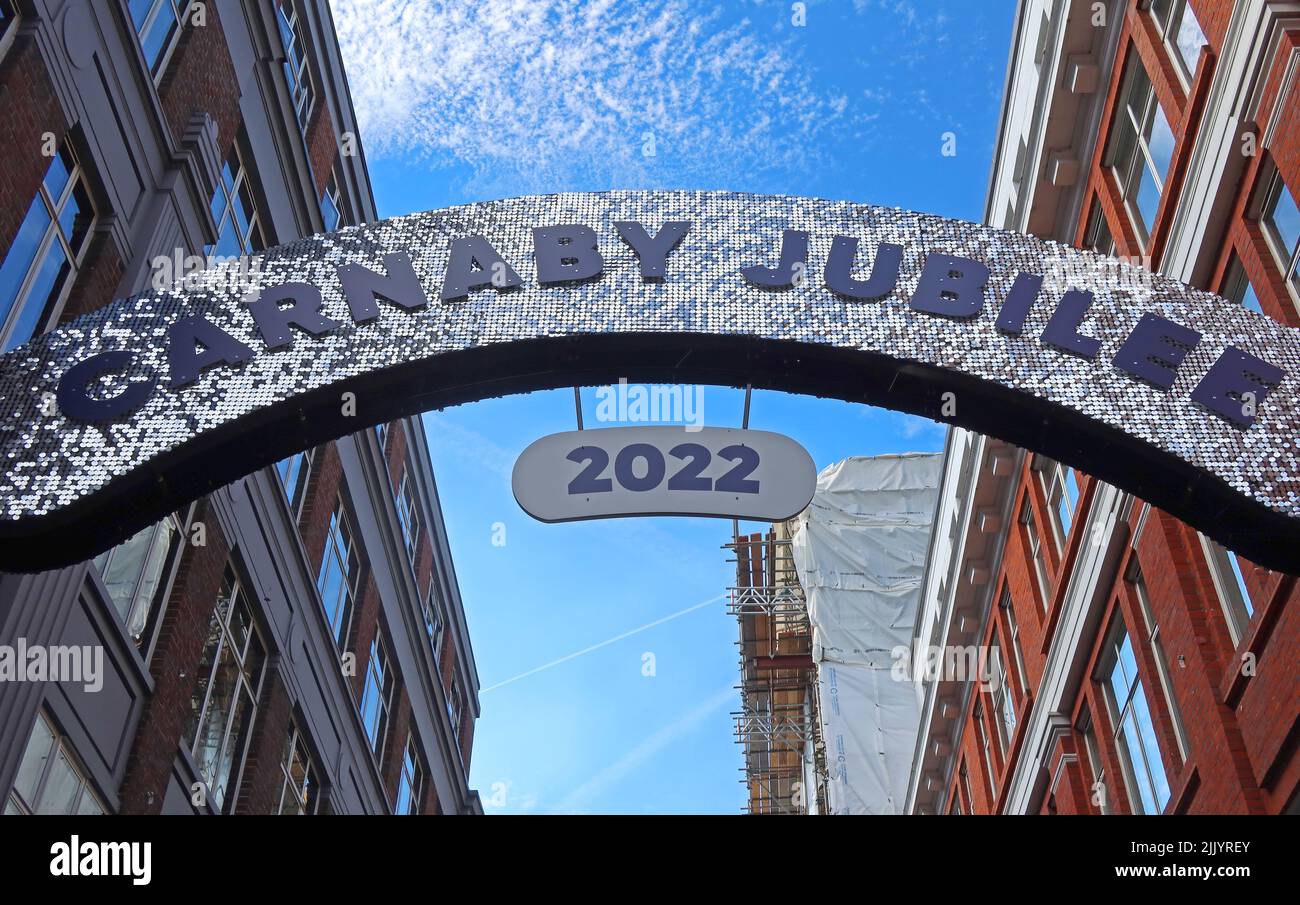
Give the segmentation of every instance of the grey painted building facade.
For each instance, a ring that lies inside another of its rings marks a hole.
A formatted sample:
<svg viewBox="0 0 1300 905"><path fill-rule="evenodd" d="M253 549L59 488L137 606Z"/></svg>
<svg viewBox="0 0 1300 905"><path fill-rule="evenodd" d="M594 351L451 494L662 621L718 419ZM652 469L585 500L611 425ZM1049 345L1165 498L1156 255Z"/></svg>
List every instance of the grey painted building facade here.
<svg viewBox="0 0 1300 905"><path fill-rule="evenodd" d="M118 813L480 813L481 805L467 778L479 683L420 419L410 418L329 443L237 481L91 562L43 574L0 574L0 785L5 813L87 811ZM377 216L328 5L314 0L0 0L0 100L12 114L0 135L15 163L0 190L0 337L6 349L113 299L147 291L161 271L180 277L188 255L211 255L255 264L258 249ZM42 681L4 672L4 659L26 671L25 651L83 648L103 654L97 682Z"/></svg>

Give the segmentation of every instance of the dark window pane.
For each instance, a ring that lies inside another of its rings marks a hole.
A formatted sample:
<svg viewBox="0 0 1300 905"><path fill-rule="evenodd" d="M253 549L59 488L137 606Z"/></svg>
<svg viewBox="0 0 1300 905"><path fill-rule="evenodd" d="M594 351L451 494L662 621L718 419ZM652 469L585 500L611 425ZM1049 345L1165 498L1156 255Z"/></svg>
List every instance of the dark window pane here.
<svg viewBox="0 0 1300 905"><path fill-rule="evenodd" d="M1293 254L1297 243L1300 239L1300 212L1293 197L1285 185L1279 180L1275 198L1268 213L1267 218L1283 247L1283 252L1288 255Z"/></svg>
<svg viewBox="0 0 1300 905"><path fill-rule="evenodd" d="M0 268L0 328L8 318L25 278L36 255L50 222L48 210L39 195L33 202L19 228Z"/></svg>
<svg viewBox="0 0 1300 905"><path fill-rule="evenodd" d="M130 0L129 6L133 24L138 32L143 25L155 0Z"/></svg>
<svg viewBox="0 0 1300 905"><path fill-rule="evenodd" d="M158 14L146 33L140 37L145 59L151 72L155 72L165 50L176 27L176 21L174 15L169 8L163 8Z"/></svg>
<svg viewBox="0 0 1300 905"><path fill-rule="evenodd" d="M43 717L38 716L34 725L14 782L13 788L29 806L33 805L38 786L54 747L54 737Z"/></svg>
<svg viewBox="0 0 1300 905"><path fill-rule="evenodd" d="M217 243L214 248L215 254L222 257L238 257L243 251L233 220L228 217L221 225Z"/></svg>
<svg viewBox="0 0 1300 905"><path fill-rule="evenodd" d="M79 253L89 232L94 217L88 194L83 183L79 180L60 215L60 224L65 237L74 254Z"/></svg>
<svg viewBox="0 0 1300 905"><path fill-rule="evenodd" d="M7 351L32 338L38 331L50 304L57 296L64 282L64 278L71 269L61 246L56 242L50 241L28 293L26 302L4 347Z"/></svg>
<svg viewBox="0 0 1300 905"><path fill-rule="evenodd" d="M44 178L44 186L53 202L57 201L60 197L69 180L74 164L65 149L61 148L58 154L51 161Z"/></svg>

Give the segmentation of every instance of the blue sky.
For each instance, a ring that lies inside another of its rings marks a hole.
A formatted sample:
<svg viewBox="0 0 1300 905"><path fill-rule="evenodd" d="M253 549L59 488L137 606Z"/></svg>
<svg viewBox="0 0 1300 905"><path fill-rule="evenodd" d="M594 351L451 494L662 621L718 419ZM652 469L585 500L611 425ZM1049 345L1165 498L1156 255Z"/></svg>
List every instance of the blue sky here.
<svg viewBox="0 0 1300 905"><path fill-rule="evenodd" d="M973 220L982 218L1015 1L876 0L807 2L805 26L793 25L796 3L669 3L407 2L400 0L334 0L333 6L381 217L524 193L625 188L697 188L797 194L897 206ZM515 457L538 436L575 428L572 390L493 399L426 415L425 423L483 690L471 775L489 813L606 812L739 812L745 800L730 713L738 707L736 631L722 597L733 576L724 559L729 522L703 519L629 519L559 525L536 523L517 508L508 481ZM752 399L751 427L787 433L804 444L820 468L847 456L941 449L944 428L921 419L865 406L758 391ZM703 411L710 426L740 425L744 391L708 387ZM594 388L583 390L586 419L594 419ZM505 525L505 544L493 545L493 524ZM955 136L955 156L940 153L948 132ZM654 675L644 675L645 654L653 654Z"/></svg>

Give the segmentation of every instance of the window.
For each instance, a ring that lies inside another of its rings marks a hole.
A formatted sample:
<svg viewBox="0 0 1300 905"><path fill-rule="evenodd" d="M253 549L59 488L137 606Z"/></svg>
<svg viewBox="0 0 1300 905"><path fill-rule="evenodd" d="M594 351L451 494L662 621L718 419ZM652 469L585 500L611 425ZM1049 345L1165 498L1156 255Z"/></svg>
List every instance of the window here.
<svg viewBox="0 0 1300 905"><path fill-rule="evenodd" d="M985 664L985 679L991 702L990 706L996 717L1000 748L1005 757L1009 751L1016 724L1016 715L1013 697L1010 692L1008 676L999 645L995 638L987 650Z"/></svg>
<svg viewBox="0 0 1300 905"><path fill-rule="evenodd" d="M395 813L401 815L419 815L422 806L424 793L424 772L414 734L408 736L403 756Z"/></svg>
<svg viewBox="0 0 1300 905"><path fill-rule="evenodd" d="M387 441L390 431L390 424L387 422L382 422L374 427L375 434L377 438L379 449L382 454L386 453L387 445Z"/></svg>
<svg viewBox="0 0 1300 905"><path fill-rule="evenodd" d="M1234 647L1240 644L1253 617L1253 606L1240 561L1236 554L1201 534L1201 541Z"/></svg>
<svg viewBox="0 0 1300 905"><path fill-rule="evenodd" d="M0 57L4 54L10 45L13 32L12 26L18 21L18 15L14 0L0 0Z"/></svg>
<svg viewBox="0 0 1300 905"><path fill-rule="evenodd" d="M1080 493L1076 472L1072 469L1041 457L1036 457L1035 462L1046 501L1048 512L1052 517L1054 538L1059 552L1062 549L1071 529Z"/></svg>
<svg viewBox="0 0 1300 905"><path fill-rule="evenodd" d="M1099 202L1094 200L1090 213L1084 236L1083 247L1103 255L1113 256L1116 252L1116 246L1103 210Z"/></svg>
<svg viewBox="0 0 1300 905"><path fill-rule="evenodd" d="M1185 761L1187 756L1186 735L1179 706L1173 690L1159 628L1153 612L1147 588L1140 567L1134 567L1131 579L1147 633L1148 645L1155 663L1161 692L1174 730L1180 761Z"/></svg>
<svg viewBox="0 0 1300 905"><path fill-rule="evenodd" d="M265 242L254 198L249 174L236 142L223 165L219 183L210 202L210 211L217 230L217 243L205 247L206 254L226 258L236 257L264 249Z"/></svg>
<svg viewBox="0 0 1300 905"><path fill-rule="evenodd" d="M378 759L382 762L387 736L395 683L386 647L381 635L378 631L371 646L361 704L361 716L367 736Z"/></svg>
<svg viewBox="0 0 1300 905"><path fill-rule="evenodd" d="M1260 218L1283 273L1293 290L1300 289L1300 212L1292 195L1283 181L1279 172L1274 172L1265 192Z"/></svg>
<svg viewBox="0 0 1300 905"><path fill-rule="evenodd" d="M57 150L0 266L0 352L8 351L26 342L41 331L54 313L65 291L71 286L88 245L94 214L85 180L71 149L65 141Z"/></svg>
<svg viewBox="0 0 1300 905"><path fill-rule="evenodd" d="M186 22L191 0L129 0L130 15L149 71L156 79L164 70Z"/></svg>
<svg viewBox="0 0 1300 905"><path fill-rule="evenodd" d="M281 763L283 779L280 801L277 813L281 815L309 815L317 813L320 801L320 788L317 770L296 720L291 720L289 737Z"/></svg>
<svg viewBox="0 0 1300 905"><path fill-rule="evenodd" d="M1012 650L1017 676L1017 681L1022 694L1028 693L1028 679L1025 667L1018 625L1009 591L1004 588L1000 606L1005 619L1007 634Z"/></svg>
<svg viewBox="0 0 1300 905"><path fill-rule="evenodd" d="M223 812L231 811L242 768L247 741L255 720L266 654L243 588L231 568L227 566L211 618L208 636L198 672L198 681L192 697L186 737L191 740L191 750L201 777L208 786L210 803Z"/></svg>
<svg viewBox="0 0 1300 905"><path fill-rule="evenodd" d="M1259 314L1264 314L1262 307L1245 271L1239 259L1234 255L1228 269L1221 294L1225 298Z"/></svg>
<svg viewBox="0 0 1300 905"><path fill-rule="evenodd" d="M996 799L997 784L996 780L994 758L989 736L985 727L982 706L977 704L974 709L973 716L981 753L981 758L985 767L988 784L988 792L991 801Z"/></svg>
<svg viewBox="0 0 1300 905"><path fill-rule="evenodd" d="M453 672L451 687L447 697L447 708L453 732L458 738L460 733L460 725L463 706L463 695L459 675Z"/></svg>
<svg viewBox="0 0 1300 905"><path fill-rule="evenodd" d="M414 564L420 538L421 524L419 506L415 493L415 487L408 468L404 468L396 501L398 514L407 551Z"/></svg>
<svg viewBox="0 0 1300 905"><path fill-rule="evenodd" d="M1125 772L1133 811L1140 814L1157 814L1162 812L1171 796L1143 683L1138 671L1129 636L1118 619L1108 641L1101 671L1104 692L1110 712L1116 747Z"/></svg>
<svg viewBox="0 0 1300 905"><path fill-rule="evenodd" d="M1112 813L1106 781L1105 766L1102 760L1090 711L1085 711L1080 730L1083 736L1085 752L1088 760L1093 782L1090 799L1099 807L1102 814Z"/></svg>
<svg viewBox="0 0 1300 905"><path fill-rule="evenodd" d="M1050 597L1050 587L1049 574L1040 536L1037 530L1033 516L1028 494L1022 504L1021 521L1025 528L1027 548L1032 562L1040 593L1040 605L1045 612L1048 608Z"/></svg>
<svg viewBox="0 0 1300 905"><path fill-rule="evenodd" d="M1125 78L1124 101L1117 114L1107 154L1108 162L1117 181L1117 186L1144 244L1149 240L1173 153L1175 139L1140 61L1135 54L1130 59Z"/></svg>
<svg viewBox="0 0 1300 905"><path fill-rule="evenodd" d="M313 448L281 460L275 467L290 509L296 522L300 520L312 474L315 452Z"/></svg>
<svg viewBox="0 0 1300 905"><path fill-rule="evenodd" d="M104 815L105 809L93 792L69 744L54 728L43 712L38 714L20 762L4 811L5 815Z"/></svg>
<svg viewBox="0 0 1300 905"><path fill-rule="evenodd" d="M346 225L348 220L345 210L345 201L335 172L331 171L327 185L320 201L321 212L325 231L329 232Z"/></svg>
<svg viewBox="0 0 1300 905"><path fill-rule="evenodd" d="M437 579L436 572L430 577L427 589L422 602L422 609L427 633L431 648L435 655L439 652L442 638L442 615L437 593Z"/></svg>
<svg viewBox="0 0 1300 905"><path fill-rule="evenodd" d="M350 636L351 622L358 593L361 571L361 562L346 512L340 498L332 514L317 583L326 618L339 650L345 649Z"/></svg>
<svg viewBox="0 0 1300 905"><path fill-rule="evenodd" d="M1195 72L1200 53L1207 40L1187 0L1153 0L1150 10L1159 32L1172 52L1185 84L1189 84Z"/></svg>
<svg viewBox="0 0 1300 905"><path fill-rule="evenodd" d="M963 759L959 772L960 780L961 790L965 797L965 801L969 812L973 814L975 810L974 800L966 761Z"/></svg>
<svg viewBox="0 0 1300 905"><path fill-rule="evenodd" d="M303 24L296 0L281 0L277 8L277 16L282 44L285 53L284 70L295 112L301 130L305 133L314 105L314 89L303 37Z"/></svg>
<svg viewBox="0 0 1300 905"><path fill-rule="evenodd" d="M171 570L184 533L182 520L173 514L138 533L126 541L95 558L94 563L109 594L110 601L136 645L142 646L155 607L165 593L164 578Z"/></svg>

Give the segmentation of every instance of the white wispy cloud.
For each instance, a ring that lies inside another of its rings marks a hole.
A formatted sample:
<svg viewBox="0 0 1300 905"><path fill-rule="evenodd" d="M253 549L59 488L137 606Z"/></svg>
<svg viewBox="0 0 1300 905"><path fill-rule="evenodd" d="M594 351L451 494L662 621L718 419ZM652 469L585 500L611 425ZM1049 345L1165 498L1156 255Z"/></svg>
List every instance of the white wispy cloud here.
<svg viewBox="0 0 1300 905"><path fill-rule="evenodd" d="M580 812L590 805L591 801L623 782L662 751L677 742L729 703L737 700L737 693L733 687L727 685L671 723L660 728L645 738L611 764L599 770L588 780L568 794L551 812L560 814Z"/></svg>
<svg viewBox="0 0 1300 905"><path fill-rule="evenodd" d="M684 0L655 3L597 0L581 4L567 0L417 0L333 0L332 6L364 141L370 154L468 165L479 188L551 191L571 185L577 173L590 184L634 187L670 179L676 184L726 188L764 170L814 165L818 135L846 115L847 97L818 88L797 44L749 21L725 21L720 11ZM655 156L642 153L652 134Z"/></svg>
<svg viewBox="0 0 1300 905"><path fill-rule="evenodd" d="M442 412L430 412L425 414L426 435L431 448L454 455L465 462L485 469L496 477L509 482L515 457L511 452L484 435L462 425Z"/></svg>

